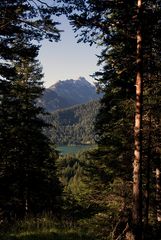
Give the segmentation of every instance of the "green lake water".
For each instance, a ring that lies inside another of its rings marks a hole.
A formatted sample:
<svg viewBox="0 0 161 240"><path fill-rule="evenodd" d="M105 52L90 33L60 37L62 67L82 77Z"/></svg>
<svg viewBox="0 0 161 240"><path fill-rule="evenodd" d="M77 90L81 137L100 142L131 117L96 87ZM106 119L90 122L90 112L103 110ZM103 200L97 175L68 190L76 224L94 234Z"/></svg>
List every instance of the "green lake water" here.
<svg viewBox="0 0 161 240"><path fill-rule="evenodd" d="M90 149L94 146L92 145L68 145L70 146L66 145L61 146L57 147L57 149L60 153L60 154L64 155L69 153L70 154L76 154L76 153Z"/></svg>

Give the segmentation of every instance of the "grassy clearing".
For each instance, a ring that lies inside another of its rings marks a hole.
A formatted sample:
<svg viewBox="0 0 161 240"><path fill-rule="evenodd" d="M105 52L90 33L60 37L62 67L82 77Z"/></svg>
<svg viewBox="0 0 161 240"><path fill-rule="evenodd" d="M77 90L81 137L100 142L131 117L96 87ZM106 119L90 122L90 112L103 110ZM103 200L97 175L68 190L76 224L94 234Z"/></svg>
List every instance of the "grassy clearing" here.
<svg viewBox="0 0 161 240"><path fill-rule="evenodd" d="M15 234L6 234L2 237L0 238L3 240L83 240L83 239L87 240L92 239L92 238L83 234L80 234L80 233L73 230L71 231L63 231L63 228L62 231L52 232L52 229L51 232L27 232Z"/></svg>
<svg viewBox="0 0 161 240"><path fill-rule="evenodd" d="M1 229L0 238L2 240L94 240L95 238L90 235L90 234L79 227L80 226L72 223L74 222L67 220L59 221L52 218L48 216L42 216L44 217L36 218L27 218L22 221L17 221L14 225L6 227Z"/></svg>

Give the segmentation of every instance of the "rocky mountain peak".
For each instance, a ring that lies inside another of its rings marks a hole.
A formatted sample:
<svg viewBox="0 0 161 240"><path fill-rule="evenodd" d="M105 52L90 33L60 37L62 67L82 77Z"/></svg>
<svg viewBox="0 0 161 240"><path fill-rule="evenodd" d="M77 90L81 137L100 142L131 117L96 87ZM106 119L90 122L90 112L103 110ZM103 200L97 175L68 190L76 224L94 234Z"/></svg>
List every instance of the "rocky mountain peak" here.
<svg viewBox="0 0 161 240"><path fill-rule="evenodd" d="M79 77L77 80L73 79L61 80L45 90L41 100L42 105L50 112L52 112L59 109L70 107L75 105L82 104L89 102L89 101L99 99L100 97L101 96L96 93L96 89L94 85L93 85L89 82L83 77Z"/></svg>
<svg viewBox="0 0 161 240"><path fill-rule="evenodd" d="M54 84L50 87L48 88L53 90L59 88L71 86L73 85L73 87L79 86L77 87L81 86L84 87L82 86L94 87L94 85L93 85L89 82L83 77L79 77L79 78L75 80L76 79L72 79L60 80Z"/></svg>

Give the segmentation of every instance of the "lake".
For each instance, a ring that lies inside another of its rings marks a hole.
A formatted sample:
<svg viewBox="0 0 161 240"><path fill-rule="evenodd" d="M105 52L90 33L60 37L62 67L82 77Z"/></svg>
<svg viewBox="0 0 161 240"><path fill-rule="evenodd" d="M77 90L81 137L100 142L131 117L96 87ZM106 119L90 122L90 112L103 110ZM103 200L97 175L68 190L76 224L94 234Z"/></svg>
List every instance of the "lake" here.
<svg viewBox="0 0 161 240"><path fill-rule="evenodd" d="M74 154L78 153L79 152L87 150L93 147L93 145L64 145L62 146L58 146L57 149L60 153L60 154L64 155L69 153Z"/></svg>

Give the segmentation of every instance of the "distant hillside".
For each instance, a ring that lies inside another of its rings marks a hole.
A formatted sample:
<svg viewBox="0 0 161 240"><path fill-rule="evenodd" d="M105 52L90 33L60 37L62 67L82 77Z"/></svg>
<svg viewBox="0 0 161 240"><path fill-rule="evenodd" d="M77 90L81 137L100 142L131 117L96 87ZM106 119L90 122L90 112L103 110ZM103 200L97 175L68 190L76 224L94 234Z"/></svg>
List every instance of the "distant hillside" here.
<svg viewBox="0 0 161 240"><path fill-rule="evenodd" d="M91 101L89 103L72 107L63 110L59 110L53 113L52 114L52 119L51 121L54 127L52 129L50 134L51 134L53 139L55 143L60 145L67 144L90 144L94 143L94 136L93 132L95 117L98 111L99 107L99 101Z"/></svg>
<svg viewBox="0 0 161 240"><path fill-rule="evenodd" d="M73 79L68 80L60 81L53 85L49 88L45 90L43 95L41 99L39 99L39 104L45 108L48 110L46 111L52 112L56 110L61 109L67 108L75 105L80 104L86 103L92 100L100 99L100 95L96 93L96 89L95 86L88 82L85 78L81 77L77 80L73 80Z"/></svg>

